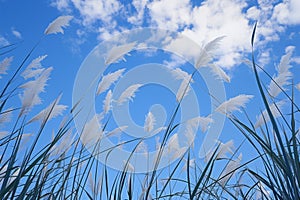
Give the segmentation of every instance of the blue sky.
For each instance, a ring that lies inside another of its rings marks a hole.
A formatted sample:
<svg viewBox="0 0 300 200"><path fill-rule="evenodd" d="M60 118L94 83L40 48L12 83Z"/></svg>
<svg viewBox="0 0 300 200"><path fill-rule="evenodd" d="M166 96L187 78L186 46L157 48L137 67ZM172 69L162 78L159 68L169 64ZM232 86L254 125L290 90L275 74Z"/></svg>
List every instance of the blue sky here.
<svg viewBox="0 0 300 200"><path fill-rule="evenodd" d="M49 55L42 64L54 67L50 80L46 89L47 93L42 94L45 104L38 108L43 108L62 92L63 96L61 102L71 107L73 86L76 76L81 64L94 47L125 31L129 31L135 28L147 27L164 29L182 34L201 46L217 37L225 36L216 52L215 63L223 68L231 78L231 83L224 83L227 98L243 94L252 94L256 97L247 105L252 119L264 108L256 106L261 102L257 89L252 71L244 61L250 58L251 47L250 42L252 30L256 20L258 24L255 45L257 62L272 75L281 58L288 50L293 49L291 61L293 76L296 85L300 80L300 52L300 4L299 0L281 1L260 0L256 1L234 0L211 0L201 1L179 0L135 0L131 1L103 0L82 1L78 0L62 0L32 1L0 0L0 46L17 43L17 48L8 55L14 55L14 61L11 70L18 64L30 49L43 35L44 30L50 22L60 15L70 15L74 16L64 34L50 35L43 40L31 57L33 59L41 55ZM168 100L171 95L168 91L163 95L164 89L152 87L144 88L137 95L135 104L130 104L132 111L133 118L141 127L144 122L144 118L152 104L161 104L166 109L167 113L171 112L177 102ZM127 62L121 61L107 69L105 73L127 66L133 67L139 64L154 62L170 66L174 68L179 66L191 73L191 67L181 59L173 55L153 52L143 55L133 51L131 56L126 56ZM220 139L225 142L233 138L239 143L243 139L227 120ZM174 41L172 48L181 51L182 55L187 57L195 55L185 43ZM201 112L208 116L210 110L206 106L206 100L202 100L203 107ZM195 85L195 91L202 82L200 77ZM100 96L97 101L102 102L104 97ZM299 101L299 93L296 93L296 100ZM159 95L167 97L155 99ZM270 80L264 79L267 86ZM0 81L4 81L5 77Z"/></svg>

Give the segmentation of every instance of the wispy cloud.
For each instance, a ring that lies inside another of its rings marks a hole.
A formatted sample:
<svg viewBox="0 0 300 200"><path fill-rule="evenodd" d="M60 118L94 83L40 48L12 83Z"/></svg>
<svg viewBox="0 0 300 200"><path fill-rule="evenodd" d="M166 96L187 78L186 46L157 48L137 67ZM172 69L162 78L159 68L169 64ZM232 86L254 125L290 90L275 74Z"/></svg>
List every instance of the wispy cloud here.
<svg viewBox="0 0 300 200"><path fill-rule="evenodd" d="M85 25L87 25L96 21L99 20L106 23L107 24L112 22L112 18L116 12L120 11L120 10L122 6L120 2L116 0L109 0L111 1L101 0L86 1L76 0L71 0L69 3L73 5L80 13L83 18L83 21ZM63 5L63 7L67 7L67 5L65 5L65 0L61 0L64 2L58 1L59 5Z"/></svg>
<svg viewBox="0 0 300 200"><path fill-rule="evenodd" d="M176 68L181 66L185 64L187 61L182 58L178 56L176 56L172 54L171 58L169 58L171 59L167 61L166 59L163 63L163 64L170 68Z"/></svg>

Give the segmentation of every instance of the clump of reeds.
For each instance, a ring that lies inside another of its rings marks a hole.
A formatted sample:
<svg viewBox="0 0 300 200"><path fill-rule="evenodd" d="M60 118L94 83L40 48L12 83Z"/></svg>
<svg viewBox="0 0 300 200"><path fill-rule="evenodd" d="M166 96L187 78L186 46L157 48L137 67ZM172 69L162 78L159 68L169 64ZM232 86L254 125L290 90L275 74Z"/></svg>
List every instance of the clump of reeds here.
<svg viewBox="0 0 300 200"><path fill-rule="evenodd" d="M195 74L200 67L210 67L213 76L229 83L231 78L219 67L213 64L213 53L222 37L213 40L204 47L195 63L195 72L190 74L179 68L171 69L175 78L182 81L176 95L177 104L167 125L155 129L156 117L149 111L145 117L144 128L145 133L163 132L161 140L156 143L157 154L153 169L146 173L135 174L135 166L128 160L124 160L122 171L114 171L101 163L95 158L103 152L98 151L103 137L113 137L123 132L128 126L117 127L110 131L105 130L108 122L103 119L108 116L114 101L119 105L134 98L135 94L144 85L136 83L127 88L115 101L110 88L124 73L124 68L102 76L97 88L96 95L106 93L103 103L103 111L87 121L82 131L75 134L73 128L73 118L77 115L72 107L52 133L47 126L49 121L67 111L67 106L60 104L61 94L42 110L32 116L33 107L43 103L40 95L45 89L53 67L44 68L42 64L47 55L37 57L24 68L43 36L26 56L0 91L0 127L10 123L10 130L0 132L0 199L226 199L300 199L299 131L296 118L299 109L294 100L294 84L291 85L291 95L286 90L292 79L289 62L291 55L291 50L283 57L278 67L276 75L272 76L265 72L270 79L270 84L265 88L258 74L258 68L264 69L257 65L252 53L252 65L259 90L266 110L262 111L256 123L245 123L233 114L237 111L246 111L245 105L252 99L253 95L241 94L219 104L215 111L226 115L243 134L257 152L258 156L246 162L242 161L241 145L235 148L233 140L225 142L216 141L216 146L201 160L194 152L194 141L195 133L199 127L202 132L206 132L210 124L214 123L210 115L196 117L184 122L175 121L182 100L188 94ZM109 65L116 62L133 49L136 44L132 43L114 48L109 53L105 64ZM48 25L43 34L64 33L63 27L67 27L73 16L61 16ZM147 156L148 148L143 137L129 142L136 142L132 152L143 152ZM166 151L170 157L180 157L177 161L162 169L157 168ZM188 148L181 148L176 129L184 125ZM0 75L6 75L14 57L5 57L0 64ZM257 171L247 167L250 162L259 162L263 166ZM8 54L12 45L1 47L1 56ZM44 143L40 140L44 134L53 135L49 142ZM20 99L20 106L9 107L16 96ZM33 133L27 133L28 128L35 122L37 130ZM287 103L290 109L288 114L284 114L283 107ZM285 95L285 100L276 99L281 92ZM120 148L128 142L118 144L113 148ZM15 84L19 76L23 78L21 83ZM251 39L254 44L255 28ZM248 182L242 181L245 176ZM299 84L295 86L299 89Z"/></svg>

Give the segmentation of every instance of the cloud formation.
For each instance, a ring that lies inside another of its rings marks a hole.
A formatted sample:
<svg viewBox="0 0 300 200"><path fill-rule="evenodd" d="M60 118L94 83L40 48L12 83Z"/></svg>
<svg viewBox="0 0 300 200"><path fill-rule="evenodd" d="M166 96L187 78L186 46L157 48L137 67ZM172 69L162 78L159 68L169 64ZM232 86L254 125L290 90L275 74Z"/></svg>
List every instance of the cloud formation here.
<svg viewBox="0 0 300 200"><path fill-rule="evenodd" d="M300 7L300 1L298 0L285 0L281 3L277 4L274 8L273 16L280 24L291 25L299 24L300 22L300 11L299 13Z"/></svg>
<svg viewBox="0 0 300 200"><path fill-rule="evenodd" d="M201 46L213 39L220 36L226 36L219 48L217 55L218 59L217 64L225 68L230 68L238 64L243 60L244 54L250 52L251 48L250 43L250 38L254 22L258 21L257 37L256 40L257 46L264 46L270 42L275 41L279 39L279 34L285 30L288 25L295 25L300 24L300 1L296 0L284 0L283 2L263 0L257 0L257 2L242 0L204 0L199 6L190 0L134 0L125 3L121 1L113 0L53 0L53 4L59 11L72 12L79 12L82 25L87 26L98 27L92 30L98 33L101 40L109 38L112 34L120 32L127 29L144 26L150 26L168 30L177 31L181 34L189 37ZM261 64L268 62L268 53L262 52L260 55Z"/></svg>

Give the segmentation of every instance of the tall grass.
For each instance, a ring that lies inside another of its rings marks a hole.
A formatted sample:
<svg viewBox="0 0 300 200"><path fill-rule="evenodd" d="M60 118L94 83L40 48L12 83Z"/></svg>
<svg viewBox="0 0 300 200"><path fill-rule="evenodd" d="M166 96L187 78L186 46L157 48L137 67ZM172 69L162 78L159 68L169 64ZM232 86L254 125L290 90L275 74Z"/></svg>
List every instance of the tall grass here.
<svg viewBox="0 0 300 200"><path fill-rule="evenodd" d="M284 86L288 84L288 78L286 74L290 73L288 70L289 58L283 57L279 66L279 73L277 77L271 77L265 70L264 72L271 80L270 86L271 84L275 89L266 91L264 85L259 76L258 69L264 69L255 63L254 51L252 49L252 64L257 85L266 110L262 112L259 120L262 122L260 127L249 121L249 125L247 125L237 118L231 120L245 136L249 142L250 142L260 155L259 159L262 161L263 167L259 172L248 169L249 173L254 179L259 187L263 183L267 189L261 189L263 197L266 199L300 199L300 165L299 154L300 146L298 134L299 130L295 127L297 123L296 118L299 112L299 109L294 99L294 84L290 84L291 94L287 94ZM283 110L280 106L281 102L276 102L275 97L281 92L284 93L290 108L289 114L284 114ZM251 44L254 48L254 42L256 27L255 25L252 36ZM283 76L284 81L277 82ZM287 70L280 71L280 67ZM276 120L277 117L281 117L280 119ZM267 124L270 120L271 124ZM274 90L275 90L276 96L274 94Z"/></svg>
<svg viewBox="0 0 300 200"><path fill-rule="evenodd" d="M179 69L175 70L183 81L176 96L177 104L166 127L162 127L163 135L162 141L157 148L158 152L153 172L135 174L134 167L130 162L130 158L124 162L123 171L116 171L101 163L96 159L99 154L104 153L98 150L107 125L109 121L104 122L103 130L96 130L95 125L99 116L87 122L81 133L75 134L73 127L73 120L78 114L71 107L57 127L50 127L55 130L52 134L49 127L49 121L67 111L65 106L59 104L61 94L48 106L32 118L29 117L34 106L42 102L39 95L44 90L52 68L43 68L41 63L45 56L36 58L24 69L43 36L29 52L8 79L7 83L2 86L0 96L0 125L9 124L11 128L8 132L1 131L0 148L0 199L300 199L300 183L299 136L296 117L300 110L294 100L294 84L290 86L292 94L288 94L285 88L288 84L290 77L287 66L282 66L278 72L278 77L270 76L263 68L256 64L253 50L252 57L252 65L258 88L266 110L261 113L260 122L255 124L251 120L244 122L235 116L233 112L242 110L246 112L245 104L253 97L249 95L238 95L219 105L215 111L226 115L245 137L245 141L235 148L232 140L225 143L218 142L217 146L206 155L205 159L199 159L195 153L193 144L182 154L176 162L163 169L158 169L163 152L170 150L164 146L172 140L173 148L179 154L175 129L183 124L175 121L182 100L189 90L194 73L190 75ZM206 45L196 63L196 69L208 64L213 72L225 81L230 83L230 79L221 68L211 64L212 59L211 55L221 38L217 38ZM48 34L64 33L63 28L67 26L72 16L62 16L53 21L43 33ZM102 77L96 93L102 93L109 89L111 84L119 79L125 69L122 69ZM188 132L200 127L204 133L212 121L209 117L198 117L187 121ZM257 150L258 156L242 163L242 154L240 150L247 140L253 147L253 151ZM133 97L141 85L136 84L125 90L118 101L119 105ZM285 96L290 108L289 114L284 114L280 102L274 97L282 92ZM150 111L146 117L144 128L146 132L151 132L156 119ZM110 89L104 101L104 114L108 114L111 108L112 95ZM259 75L258 69L262 70L269 78L271 82L268 92ZM0 47L0 54L1 58L12 52L17 44ZM138 149L145 139L139 138L129 142L136 142L132 154ZM114 50L127 53L131 50L133 43ZM262 167L257 171L248 167L253 162L261 163ZM12 108L6 106L15 103L15 98L18 94L21 98L21 103ZM87 137L87 130L94 131L99 135L96 139ZM3 77L8 70L8 57L1 69ZM118 127L106 135L111 136L123 130L127 127ZM33 134L28 134L27 129L34 123L38 124ZM43 136L53 134L52 139L46 143L42 140ZM84 146L92 140L92 153ZM118 59L111 55L106 64L112 63ZM252 46L254 46L255 26L252 37ZM25 80L15 84L20 76ZM86 143L81 141L79 137L86 137ZM121 144L106 151L110 151L126 143ZM287 60L283 60L281 65L288 64ZM26 142L28 136L33 139Z"/></svg>

